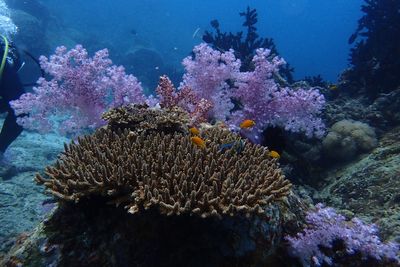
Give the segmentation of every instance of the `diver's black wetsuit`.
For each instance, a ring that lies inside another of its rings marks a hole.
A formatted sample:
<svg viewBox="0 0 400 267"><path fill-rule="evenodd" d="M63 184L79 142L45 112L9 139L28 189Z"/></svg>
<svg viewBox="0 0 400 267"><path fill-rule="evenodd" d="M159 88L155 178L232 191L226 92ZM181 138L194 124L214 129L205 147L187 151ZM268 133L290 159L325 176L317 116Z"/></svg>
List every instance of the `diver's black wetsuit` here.
<svg viewBox="0 0 400 267"><path fill-rule="evenodd" d="M5 65L0 83L0 113L6 112L8 113L6 117L2 128L0 134L0 153L4 152L7 148L18 136L22 131L22 127L16 123L16 118L15 114L13 110L9 105L9 101L17 99L21 96L24 92L23 86L18 76L18 69L20 68L21 64L19 60L18 51L10 45L7 61ZM4 43L2 43L0 49L0 62L4 52Z"/></svg>

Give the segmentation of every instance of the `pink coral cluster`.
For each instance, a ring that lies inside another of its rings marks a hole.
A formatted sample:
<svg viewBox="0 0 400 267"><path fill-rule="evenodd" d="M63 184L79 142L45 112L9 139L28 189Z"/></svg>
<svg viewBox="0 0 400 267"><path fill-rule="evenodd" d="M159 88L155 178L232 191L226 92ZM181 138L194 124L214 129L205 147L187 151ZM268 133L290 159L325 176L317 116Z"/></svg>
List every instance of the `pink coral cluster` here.
<svg viewBox="0 0 400 267"><path fill-rule="evenodd" d="M87 129L94 129L104 124L101 115L107 109L125 104L146 102L151 105L160 100L160 106L170 107L176 105L181 107L190 113L194 124L210 119L220 120L236 127L244 119L256 120L255 136L268 126L277 126L293 132L303 132L309 137L314 136L321 137L324 132L324 125L318 116L322 110L325 103L324 97L316 89L292 89L288 87L281 87L275 80L275 76L285 61L278 57L272 57L268 49L258 49L253 59L254 71L240 72L241 62L235 57L233 49L223 53L213 49L204 43L194 47L193 55L183 59L186 72L177 91L167 76L162 76L156 91L159 99L144 96L141 85L134 76L126 74L124 68L112 65L106 49L96 52L92 58L88 57L87 51L80 45L69 51L64 47L59 47L49 59L43 56L39 60L44 71L53 77L50 81L41 77L32 93L23 94L20 99L10 102L19 118L17 122L26 128L45 132L57 129L62 132L78 134Z"/></svg>
<svg viewBox="0 0 400 267"><path fill-rule="evenodd" d="M290 253L294 256L299 258L304 266L318 266L335 265L335 260L341 257L346 257L343 253L334 254L334 242L340 240L344 242L345 248L345 252L349 255L357 253L361 253L363 259L371 257L377 260L387 259L393 262L393 266L398 266L399 260L399 244L394 242L383 243L377 235L379 230L375 224L367 224L355 217L350 221L346 221L345 217L339 214L332 207L325 207L322 203L317 203L315 211L310 211L307 213L306 220L307 225L303 232L298 233L295 237L285 236L290 246Z"/></svg>
<svg viewBox="0 0 400 267"><path fill-rule="evenodd" d="M324 124L318 116L322 111L325 103L324 96L315 89L292 89L288 87L282 87L276 82L274 77L282 65L286 64L284 60L278 57L270 57L270 49L258 49L252 61L255 68L252 72L240 72L240 60L236 59L232 50L222 53L211 48L204 43L193 48L194 56L185 58L183 62L186 72L181 86L189 86L199 95L210 101L213 105L212 116L217 119L226 121L235 127L244 119L251 119L256 121L255 134L259 134L264 129L269 126L277 126L293 132L303 132L309 137L315 136L320 138L324 133ZM240 107L233 110L233 99L236 99Z"/></svg>
<svg viewBox="0 0 400 267"><path fill-rule="evenodd" d="M322 121L318 116L321 112L324 106L325 102L324 96L315 89L294 89L287 87L282 87L277 84L274 79L274 74L278 73L280 67L286 63L283 59L276 57L269 60L270 50L264 49L257 49L253 62L255 67L254 71L238 73L236 77L236 89L233 94L240 102L244 108L233 113L234 123L247 118L257 121L256 129L260 132L267 126L276 126L281 127L288 131L295 132L303 132L309 137L315 136L320 138L324 133L324 125Z"/></svg>
<svg viewBox="0 0 400 267"><path fill-rule="evenodd" d="M129 103L145 102L145 98L141 85L134 76L126 74L123 66L114 66L109 58L107 49L97 51L92 58L88 58L88 53L80 44L68 51L66 47L58 47L53 55L49 59L44 56L40 57L40 65L45 72L53 77L50 81L40 77L37 86L33 88L33 93L25 93L17 100L10 103L17 115L25 115L18 118L18 123L25 128L46 132L57 129L61 132L77 134L87 129L93 129L105 124L100 115L107 109Z"/></svg>
<svg viewBox="0 0 400 267"><path fill-rule="evenodd" d="M165 107L169 108L174 106L178 106L182 108L190 114L191 124L195 125L200 123L206 121L209 112L213 107L210 101L203 98L199 98L192 89L187 86L185 86L179 90L176 89L170 79L165 75L160 77L159 83L156 89L157 95L160 101L159 103L161 107Z"/></svg>
<svg viewBox="0 0 400 267"><path fill-rule="evenodd" d="M193 90L199 98L203 98L211 102L213 106L212 112L209 114L218 120L225 120L230 114L229 112L234 106L230 98L230 89L229 80L234 80L240 68L240 60L235 58L233 50L222 52L215 50L203 43L193 48L194 58L190 56L184 59L182 63L184 65L186 72L183 77L183 81L179 88L181 89L187 86Z"/></svg>

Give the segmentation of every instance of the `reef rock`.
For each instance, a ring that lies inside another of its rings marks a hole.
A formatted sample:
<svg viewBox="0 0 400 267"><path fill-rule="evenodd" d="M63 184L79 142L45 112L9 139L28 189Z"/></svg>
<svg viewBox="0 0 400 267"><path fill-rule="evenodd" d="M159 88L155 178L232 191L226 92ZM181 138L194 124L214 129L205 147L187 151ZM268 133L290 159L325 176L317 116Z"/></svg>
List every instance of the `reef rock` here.
<svg viewBox="0 0 400 267"><path fill-rule="evenodd" d="M371 151L377 144L377 140L375 130L367 124L358 121L346 120L342 120L332 125L332 126L326 137L323 139L322 144L325 156L331 159L335 159L336 161L349 160L354 158L357 154Z"/></svg>
<svg viewBox="0 0 400 267"><path fill-rule="evenodd" d="M44 27L41 21L36 17L32 15L21 10L12 10L11 16L13 21L17 25L18 29L18 33L14 39L15 43L20 47L22 47L35 55L39 54L44 54L48 51L46 43L46 39Z"/></svg>
<svg viewBox="0 0 400 267"><path fill-rule="evenodd" d="M400 194L399 190L400 186L400 127L397 127L383 135L379 142L377 147L369 154L364 156L358 160L348 164L329 171L326 175L326 180L325 185L321 186L323 190L314 196L318 201L327 203L327 204L343 211L351 216L355 215L369 222L377 223L380 227L382 236L387 239L395 239L399 243L400 229Z"/></svg>

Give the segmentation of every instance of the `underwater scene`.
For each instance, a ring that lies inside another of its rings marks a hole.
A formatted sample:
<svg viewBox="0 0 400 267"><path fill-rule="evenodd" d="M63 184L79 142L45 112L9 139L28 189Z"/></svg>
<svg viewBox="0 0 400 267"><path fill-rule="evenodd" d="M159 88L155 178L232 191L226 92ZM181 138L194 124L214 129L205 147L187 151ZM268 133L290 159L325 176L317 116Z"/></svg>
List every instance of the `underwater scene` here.
<svg viewBox="0 0 400 267"><path fill-rule="evenodd" d="M0 267L298 267L336 266L341 267L400 267L400 0L167 0L0 0Z"/></svg>

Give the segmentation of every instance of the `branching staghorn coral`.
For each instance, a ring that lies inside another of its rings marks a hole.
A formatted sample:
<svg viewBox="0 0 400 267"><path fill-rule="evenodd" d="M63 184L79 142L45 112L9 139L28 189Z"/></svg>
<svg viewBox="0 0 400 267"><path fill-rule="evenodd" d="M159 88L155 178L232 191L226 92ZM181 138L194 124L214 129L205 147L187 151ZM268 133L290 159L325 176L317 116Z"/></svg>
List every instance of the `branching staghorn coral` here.
<svg viewBox="0 0 400 267"><path fill-rule="evenodd" d="M150 131L135 132L127 129L113 131L104 127L98 130L92 135L81 138L75 143L65 146L65 151L54 166L45 168L48 179L38 174L35 180L47 187L47 191L62 200L77 202L90 197L101 196L109 199L111 204L122 205L131 213L137 213L153 207L158 208L160 213L168 215L191 214L203 217L211 217L234 216L240 214L250 215L263 214L265 206L280 200L289 193L291 185L281 172L276 160L270 157L267 149L244 141L244 149L239 152L235 149L220 150L220 144L239 141L239 137L231 132L217 128L204 130L201 136L206 142L206 147L202 150L192 144L188 135L179 132L169 133Z"/></svg>

